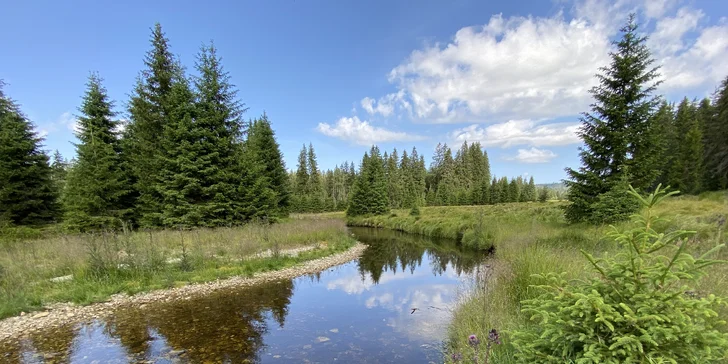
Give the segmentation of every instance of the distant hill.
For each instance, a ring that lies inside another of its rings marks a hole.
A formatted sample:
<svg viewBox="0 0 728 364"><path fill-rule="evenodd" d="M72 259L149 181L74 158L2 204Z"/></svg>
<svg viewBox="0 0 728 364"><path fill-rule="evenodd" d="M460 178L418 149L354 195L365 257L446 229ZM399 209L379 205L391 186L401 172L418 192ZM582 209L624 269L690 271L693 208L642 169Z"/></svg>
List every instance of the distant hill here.
<svg viewBox="0 0 728 364"><path fill-rule="evenodd" d="M537 187L546 187L550 189L557 190L566 190L566 186L563 183L559 182L554 182L556 183L540 184L536 184Z"/></svg>

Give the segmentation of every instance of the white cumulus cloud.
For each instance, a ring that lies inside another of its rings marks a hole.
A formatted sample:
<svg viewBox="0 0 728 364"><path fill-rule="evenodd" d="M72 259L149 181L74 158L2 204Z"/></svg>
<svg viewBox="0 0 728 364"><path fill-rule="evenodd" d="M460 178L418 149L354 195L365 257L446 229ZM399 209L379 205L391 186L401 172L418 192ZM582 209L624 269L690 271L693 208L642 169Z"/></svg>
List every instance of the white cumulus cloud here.
<svg viewBox="0 0 728 364"><path fill-rule="evenodd" d="M529 149L518 149L517 155L508 159L517 161L523 163L547 163L558 156L553 151L545 149L540 149L533 147Z"/></svg>
<svg viewBox="0 0 728 364"><path fill-rule="evenodd" d="M519 145L538 146L554 146L574 144L581 142L577 134L579 127L579 123L540 123L530 120L511 120L506 122L485 126L474 124L464 128L457 129L450 133L449 140L460 142L466 141L471 142L479 142L486 147L510 147Z"/></svg>
<svg viewBox="0 0 728 364"><path fill-rule="evenodd" d="M405 141L413 141L426 139L422 136L402 132L398 132L389 130L379 127L372 126L368 121L361 120L356 116L353 117L342 117L333 125L326 123L319 123L317 129L321 133L328 136L355 143L356 144L368 146L382 142Z"/></svg>
<svg viewBox="0 0 728 364"><path fill-rule="evenodd" d="M595 65L605 64L608 60L609 41L605 34L584 20L577 19L568 21L560 14L552 18L492 16L486 25L461 28L450 43L413 51L408 59L390 72L389 80L401 90L396 94L385 95L379 102L406 98L411 101L414 117L437 122L457 122L480 116L499 115L539 118L570 114L587 106L589 99L587 91L594 82Z"/></svg>
<svg viewBox="0 0 728 364"><path fill-rule="evenodd" d="M619 36L619 30L630 12L637 12L640 32L650 38L649 45L664 78L664 89L675 90L700 87L711 91L728 72L728 20L723 19L711 25L707 24L709 19L703 11L679 0L576 0L564 10L548 17L492 15L484 25L465 27L457 31L449 41L426 46L415 50L389 73L388 80L398 91L379 97L365 97L360 104L370 114L409 116L415 121L442 123L481 123L512 119L547 119L574 115L588 109L592 97L587 91L596 83L595 74L598 68L610 64L609 52L613 49L611 40Z"/></svg>

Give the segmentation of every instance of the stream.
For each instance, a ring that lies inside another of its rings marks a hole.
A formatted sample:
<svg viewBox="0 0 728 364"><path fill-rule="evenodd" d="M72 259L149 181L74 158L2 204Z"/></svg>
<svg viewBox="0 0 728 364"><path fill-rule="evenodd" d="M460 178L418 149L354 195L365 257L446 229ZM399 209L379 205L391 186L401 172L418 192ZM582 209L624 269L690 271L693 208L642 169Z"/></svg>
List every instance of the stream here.
<svg viewBox="0 0 728 364"><path fill-rule="evenodd" d="M465 251L450 240L437 240L393 231L368 228L350 228L357 239L368 246L360 258L316 274L267 283L251 287L219 291L209 295L181 301L155 303L140 307L120 309L108 319L56 328L10 344L0 345L0 362L17 363L328 363L423 363L444 361L442 351L452 310L460 297L467 292L484 259L484 253Z"/></svg>

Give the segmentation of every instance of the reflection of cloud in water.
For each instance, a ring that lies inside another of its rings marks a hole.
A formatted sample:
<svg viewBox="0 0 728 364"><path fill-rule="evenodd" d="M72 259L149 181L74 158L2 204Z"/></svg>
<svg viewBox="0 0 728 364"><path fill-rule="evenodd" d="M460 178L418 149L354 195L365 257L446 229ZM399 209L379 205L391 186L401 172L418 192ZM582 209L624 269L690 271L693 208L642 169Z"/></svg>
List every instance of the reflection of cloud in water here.
<svg viewBox="0 0 728 364"><path fill-rule="evenodd" d="M352 273L351 275L335 279L327 283L327 290L334 290L338 289L350 294L360 294L371 289L375 284L371 277L368 275L363 278L357 273ZM383 285L389 282L414 278L420 276L425 276L428 272L420 271L415 271L414 274L410 274L400 273L396 274L389 272L383 274L378 283L379 285Z"/></svg>
<svg viewBox="0 0 728 364"><path fill-rule="evenodd" d="M444 334L451 317L451 310L457 300L458 292L464 287L463 283L472 278L468 275L458 275L455 269L451 267L435 275L426 264L410 272L384 271L376 285L370 274L366 274L363 279L360 273L353 273L329 281L326 286L327 290L340 290L349 295L365 295L364 306L368 309L382 309L392 313L386 319L387 325L397 332L406 336L411 340L438 341L444 339ZM413 315L412 308L418 308Z"/></svg>
<svg viewBox="0 0 728 364"><path fill-rule="evenodd" d="M370 297L370 298L366 300L365 304L367 308L372 308L378 306L383 306L389 304L391 304L393 300L393 295L390 293L384 293L386 294L378 295L374 295Z"/></svg>

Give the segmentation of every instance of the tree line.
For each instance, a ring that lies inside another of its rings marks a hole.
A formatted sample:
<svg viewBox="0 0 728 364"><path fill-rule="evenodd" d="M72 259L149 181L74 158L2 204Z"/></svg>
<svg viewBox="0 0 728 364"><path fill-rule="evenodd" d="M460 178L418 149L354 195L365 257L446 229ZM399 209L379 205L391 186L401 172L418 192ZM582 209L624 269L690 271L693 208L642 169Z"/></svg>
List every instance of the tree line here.
<svg viewBox="0 0 728 364"><path fill-rule="evenodd" d="M291 201L288 175L270 122L265 114L253 120L243 121L245 105L238 100L236 90L223 66L213 43L203 45L196 57L195 74L190 76L172 52L160 25L156 24L152 30L151 47L144 59L145 68L140 72L128 103L129 122L120 122L100 76L94 73L89 77L79 110L75 161L69 164L57 152L51 165L41 146L42 139L33 131L33 126L14 101L0 90L0 224L30 225L61 221L70 229L77 231L129 227L181 227L233 225L260 218L274 219L287 216Z"/></svg>
<svg viewBox="0 0 728 364"><path fill-rule="evenodd" d="M621 30L622 38L614 42L615 50L610 54L612 61L609 66L602 67L597 75L598 85L590 90L594 100L590 112L585 113L581 119L582 125L579 133L584 145L580 152L582 166L578 169L567 168L568 205L566 209L567 220L574 222L587 221L598 223L627 219L640 206L627 192L630 186L638 190L647 191L654 190L659 184L666 185L685 194L694 194L728 188L728 77L723 81L712 97L698 101L685 98L676 106L654 92L661 83L659 71L646 44L647 38L639 35L634 14Z"/></svg>
<svg viewBox="0 0 728 364"><path fill-rule="evenodd" d="M296 172L289 172L290 184L293 188L292 199L292 210L298 212L346 211L351 215L383 213L392 209L426 206L478 205L543 200L548 199L548 189L537 190L533 177L527 180L520 176L513 178L491 176L490 165L487 153L479 143L464 142L454 155L451 148L441 142L436 148L428 170L424 157L414 148L409 152L405 149L400 156L398 149L382 153L376 145L364 154L358 172L354 163L345 162L331 170L319 171L315 152L312 145L304 145L299 154Z"/></svg>

